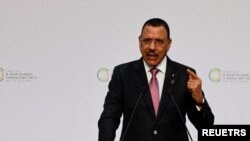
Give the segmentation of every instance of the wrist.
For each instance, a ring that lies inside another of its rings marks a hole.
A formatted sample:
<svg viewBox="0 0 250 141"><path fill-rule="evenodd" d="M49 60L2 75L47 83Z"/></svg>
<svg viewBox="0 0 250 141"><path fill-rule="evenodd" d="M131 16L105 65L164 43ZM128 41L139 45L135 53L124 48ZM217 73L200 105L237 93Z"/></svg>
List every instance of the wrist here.
<svg viewBox="0 0 250 141"><path fill-rule="evenodd" d="M204 97L203 97L201 102L196 102L195 104L198 106L204 106L205 101Z"/></svg>

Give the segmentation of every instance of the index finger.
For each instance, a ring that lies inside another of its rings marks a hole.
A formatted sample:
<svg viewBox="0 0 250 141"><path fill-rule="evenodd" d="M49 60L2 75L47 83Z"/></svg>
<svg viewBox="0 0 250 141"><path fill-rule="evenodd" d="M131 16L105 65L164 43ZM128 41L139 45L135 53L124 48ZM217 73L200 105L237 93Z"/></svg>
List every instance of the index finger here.
<svg viewBox="0 0 250 141"><path fill-rule="evenodd" d="M193 78L198 79L199 78L194 72L189 69L187 69L187 70L189 77L189 78Z"/></svg>

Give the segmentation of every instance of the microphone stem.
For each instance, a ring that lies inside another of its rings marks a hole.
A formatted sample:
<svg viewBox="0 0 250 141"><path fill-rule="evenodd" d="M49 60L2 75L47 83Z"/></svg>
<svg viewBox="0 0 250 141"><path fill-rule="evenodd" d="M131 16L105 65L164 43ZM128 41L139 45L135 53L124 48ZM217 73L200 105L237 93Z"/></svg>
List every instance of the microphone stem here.
<svg viewBox="0 0 250 141"><path fill-rule="evenodd" d="M183 118L179 109L179 108L172 95L171 96L172 100L174 103L180 116L183 123L185 127L186 131L187 132L189 137L191 140L192 141L193 141L193 140L189 131Z"/></svg>
<svg viewBox="0 0 250 141"><path fill-rule="evenodd" d="M133 118L133 117L138 105L141 98L145 89L145 87L141 92L139 97L135 105L130 118L128 122L127 126L125 130L122 138L121 141L124 141L126 134L130 125Z"/></svg>

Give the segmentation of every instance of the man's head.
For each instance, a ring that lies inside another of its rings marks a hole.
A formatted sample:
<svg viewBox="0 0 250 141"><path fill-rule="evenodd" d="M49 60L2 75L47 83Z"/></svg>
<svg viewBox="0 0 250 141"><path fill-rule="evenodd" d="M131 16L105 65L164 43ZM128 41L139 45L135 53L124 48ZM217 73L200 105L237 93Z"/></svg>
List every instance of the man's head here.
<svg viewBox="0 0 250 141"><path fill-rule="evenodd" d="M162 59L163 60L167 53L171 45L171 41L169 28L167 23L163 20L158 18L154 18L145 22L142 28L141 35L139 36L139 40L140 50L144 60L149 66L154 67L161 63Z"/></svg>

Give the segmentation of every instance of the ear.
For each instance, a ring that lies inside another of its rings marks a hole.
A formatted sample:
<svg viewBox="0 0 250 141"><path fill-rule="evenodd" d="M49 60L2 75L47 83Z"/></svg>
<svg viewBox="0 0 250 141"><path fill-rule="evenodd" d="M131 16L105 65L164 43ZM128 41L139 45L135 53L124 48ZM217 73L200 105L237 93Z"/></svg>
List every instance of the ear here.
<svg viewBox="0 0 250 141"><path fill-rule="evenodd" d="M139 42L139 46L141 47L141 34L138 38Z"/></svg>
<svg viewBox="0 0 250 141"><path fill-rule="evenodd" d="M169 37L168 44L171 45L172 41L171 37L170 39Z"/></svg>
<svg viewBox="0 0 250 141"><path fill-rule="evenodd" d="M170 48L172 43L172 39L170 37L167 43L168 49L169 51Z"/></svg>
<svg viewBox="0 0 250 141"><path fill-rule="evenodd" d="M138 39L140 42L141 36L141 35L139 35Z"/></svg>

